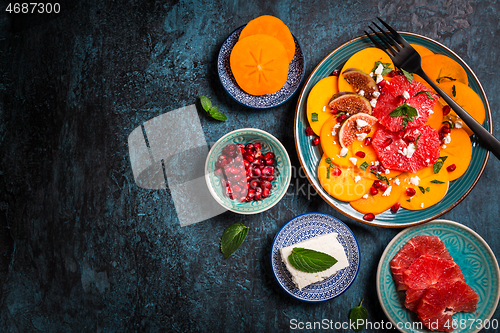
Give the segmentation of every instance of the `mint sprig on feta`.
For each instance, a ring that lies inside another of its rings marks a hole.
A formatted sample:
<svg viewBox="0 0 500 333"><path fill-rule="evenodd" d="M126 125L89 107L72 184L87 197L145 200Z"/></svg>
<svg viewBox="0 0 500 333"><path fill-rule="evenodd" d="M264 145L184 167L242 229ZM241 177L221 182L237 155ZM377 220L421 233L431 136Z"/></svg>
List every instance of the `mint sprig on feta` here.
<svg viewBox="0 0 500 333"><path fill-rule="evenodd" d="M296 269L303 272L310 273L314 273L323 271L328 269L337 263L337 259L325 253L313 250L301 248L294 248L288 257L289 263Z"/></svg>
<svg viewBox="0 0 500 333"><path fill-rule="evenodd" d="M226 259L239 248L245 239L250 228L246 226L239 222L238 222L231 225L224 230L223 234L221 239L220 246L221 251Z"/></svg>
<svg viewBox="0 0 500 333"><path fill-rule="evenodd" d="M372 70L371 71L372 73L377 74L376 71L380 64L381 66L382 64L382 70L379 74L383 76L386 75L392 71L391 64L392 63L384 63L380 61L376 61Z"/></svg>

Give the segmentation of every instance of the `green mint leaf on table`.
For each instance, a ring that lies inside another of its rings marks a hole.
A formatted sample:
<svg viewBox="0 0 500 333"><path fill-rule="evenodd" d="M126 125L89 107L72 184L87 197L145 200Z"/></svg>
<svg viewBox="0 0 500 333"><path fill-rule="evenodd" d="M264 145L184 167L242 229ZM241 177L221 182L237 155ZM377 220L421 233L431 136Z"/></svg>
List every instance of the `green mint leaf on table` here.
<svg viewBox="0 0 500 333"><path fill-rule="evenodd" d="M313 122L317 122L318 120L318 114L316 113L312 113L311 116L311 121Z"/></svg>
<svg viewBox="0 0 500 333"><path fill-rule="evenodd" d="M452 81L456 81L456 79L448 76L442 76L444 77L440 77L436 79L437 83L439 83L444 79L446 79Z"/></svg>
<svg viewBox="0 0 500 333"><path fill-rule="evenodd" d="M410 82L411 84L414 79L413 75L410 73L403 69L401 69L401 70L406 78L409 82L409 84Z"/></svg>
<svg viewBox="0 0 500 333"><path fill-rule="evenodd" d="M358 167L364 171L366 171L366 170L369 166L369 164L365 161Z"/></svg>
<svg viewBox="0 0 500 333"><path fill-rule="evenodd" d="M224 121L227 120L227 116L223 113L218 110L218 107L214 106L212 106L212 104L209 98L205 96L201 95L200 98L200 102L203 109L213 118L220 121Z"/></svg>
<svg viewBox="0 0 500 333"><path fill-rule="evenodd" d="M435 179L431 181L431 183L436 184L444 184L444 182L443 182Z"/></svg>
<svg viewBox="0 0 500 333"><path fill-rule="evenodd" d="M434 99L429 91L419 91L415 96L415 97L419 95L420 94L426 93L425 94L427 95L428 99L434 100L432 99Z"/></svg>
<svg viewBox="0 0 500 333"><path fill-rule="evenodd" d="M288 259L291 265L298 270L304 272L311 273L320 272L328 269L334 265L338 261L330 255L320 252L313 250L301 248L294 248L288 257Z"/></svg>
<svg viewBox="0 0 500 333"><path fill-rule="evenodd" d="M452 93L453 97L456 97L456 88L454 84L452 87Z"/></svg>
<svg viewBox="0 0 500 333"><path fill-rule="evenodd" d="M352 308L349 313L350 327L353 327L354 332L358 332L362 330L365 326L368 319L368 310L362 306L364 299L363 299L360 304L360 305Z"/></svg>
<svg viewBox="0 0 500 333"><path fill-rule="evenodd" d="M222 236L220 245L221 251L226 259L239 248L245 239L250 228L246 226L239 222L238 222L231 225L225 229Z"/></svg>
<svg viewBox="0 0 500 333"><path fill-rule="evenodd" d="M383 70L381 74L382 76L386 75L392 71L391 64L392 63L384 63L380 61L376 61L373 68L371 72L374 73L376 69L377 69L380 64L383 66Z"/></svg>

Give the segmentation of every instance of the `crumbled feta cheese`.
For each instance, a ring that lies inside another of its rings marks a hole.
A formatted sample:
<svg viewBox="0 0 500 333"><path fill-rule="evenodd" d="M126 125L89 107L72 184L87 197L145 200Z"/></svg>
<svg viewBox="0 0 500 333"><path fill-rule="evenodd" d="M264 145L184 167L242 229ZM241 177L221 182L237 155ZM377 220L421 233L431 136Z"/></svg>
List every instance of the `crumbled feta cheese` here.
<svg viewBox="0 0 500 333"><path fill-rule="evenodd" d="M356 134L357 138L358 141L362 141L366 138L368 134L366 133L358 133Z"/></svg>
<svg viewBox="0 0 500 333"><path fill-rule="evenodd" d="M365 93L364 90L359 90L358 93L358 95L365 97L364 96Z"/></svg>
<svg viewBox="0 0 500 333"><path fill-rule="evenodd" d="M407 148L405 148L402 150L398 150L399 153L408 158L411 158L413 155L416 149L415 145L414 143L410 143Z"/></svg>
<svg viewBox="0 0 500 333"><path fill-rule="evenodd" d="M390 150L390 146L388 146L385 148L388 152Z"/></svg>
<svg viewBox="0 0 500 333"><path fill-rule="evenodd" d="M335 146L337 144L335 140L334 139L333 143Z"/></svg>
<svg viewBox="0 0 500 333"><path fill-rule="evenodd" d="M442 146L442 149L446 149L447 147L444 143Z"/></svg>
<svg viewBox="0 0 500 333"><path fill-rule="evenodd" d="M397 178L394 180L394 184L399 185L400 185L400 181L399 178Z"/></svg>
<svg viewBox="0 0 500 333"><path fill-rule="evenodd" d="M346 148L342 148L340 152L340 155L343 157L347 155L348 151L348 149Z"/></svg>
<svg viewBox="0 0 500 333"><path fill-rule="evenodd" d="M365 120L361 119L357 119L356 122L358 128L361 128L369 125Z"/></svg>
<svg viewBox="0 0 500 333"><path fill-rule="evenodd" d="M373 77L375 75L373 74L375 73L371 72L369 73L370 77Z"/></svg>
<svg viewBox="0 0 500 333"><path fill-rule="evenodd" d="M378 98L380 96L380 92L376 91L375 90L372 94L373 97Z"/></svg>
<svg viewBox="0 0 500 333"><path fill-rule="evenodd" d="M391 194L392 186L388 186L387 188L382 195L383 196L389 196Z"/></svg>
<svg viewBox="0 0 500 333"><path fill-rule="evenodd" d="M455 122L455 128L462 128L463 126L463 125L462 121L458 120Z"/></svg>
<svg viewBox="0 0 500 333"><path fill-rule="evenodd" d="M376 107L377 101L377 99L371 99L370 102L370 104L373 108Z"/></svg>
<svg viewBox="0 0 500 333"><path fill-rule="evenodd" d="M430 163L430 159L429 158L424 161L428 164Z"/></svg>
<svg viewBox="0 0 500 333"><path fill-rule="evenodd" d="M422 208L424 208L424 203L422 202L420 206Z"/></svg>
<svg viewBox="0 0 500 333"><path fill-rule="evenodd" d="M444 138L444 142L445 144L449 144L451 141L451 136L449 132L448 134L446 134Z"/></svg>
<svg viewBox="0 0 500 333"><path fill-rule="evenodd" d="M382 64L379 64L377 68L375 70L374 74L379 75L381 75L383 71L384 67Z"/></svg>
<svg viewBox="0 0 500 333"><path fill-rule="evenodd" d="M390 174L390 169L385 169L385 173L386 175Z"/></svg>
<svg viewBox="0 0 500 333"><path fill-rule="evenodd" d="M337 129L338 128L341 126L340 123L336 123L333 128Z"/></svg>
<svg viewBox="0 0 500 333"><path fill-rule="evenodd" d="M354 177L354 180L356 184L360 179L361 181L361 177L358 175Z"/></svg>
<svg viewBox="0 0 500 333"><path fill-rule="evenodd" d="M410 183L416 186L420 185L419 184L420 178L417 176L413 177L410 177Z"/></svg>
<svg viewBox="0 0 500 333"><path fill-rule="evenodd" d="M379 83L382 81L383 81L383 76L381 75L377 75L376 83L378 84Z"/></svg>
<svg viewBox="0 0 500 333"><path fill-rule="evenodd" d="M428 110L429 115L431 115L435 112L431 109Z"/></svg>
<svg viewBox="0 0 500 333"><path fill-rule="evenodd" d="M410 97L409 93L406 91L403 92L403 96L405 99L409 99Z"/></svg>
<svg viewBox="0 0 500 333"><path fill-rule="evenodd" d="M354 165L358 164L357 163L357 158L352 157L348 159L350 160L349 161Z"/></svg>
<svg viewBox="0 0 500 333"><path fill-rule="evenodd" d="M334 129L336 128L332 128L331 135L334 136L337 134L336 130Z"/></svg>
<svg viewBox="0 0 500 333"><path fill-rule="evenodd" d="M325 112L326 110L326 106L323 106L323 107L322 111Z"/></svg>
<svg viewBox="0 0 500 333"><path fill-rule="evenodd" d="M367 199L368 198L368 194L366 194L362 196L364 197L362 198Z"/></svg>
<svg viewBox="0 0 500 333"><path fill-rule="evenodd" d="M376 166L380 165L379 164L379 161L375 161L374 164Z"/></svg>

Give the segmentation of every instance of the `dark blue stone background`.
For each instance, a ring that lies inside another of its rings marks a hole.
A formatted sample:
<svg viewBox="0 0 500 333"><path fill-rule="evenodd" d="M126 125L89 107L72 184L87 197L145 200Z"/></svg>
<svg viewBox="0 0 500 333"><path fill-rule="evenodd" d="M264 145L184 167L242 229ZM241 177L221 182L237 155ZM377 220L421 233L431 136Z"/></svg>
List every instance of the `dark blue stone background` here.
<svg viewBox="0 0 500 333"><path fill-rule="evenodd" d="M10 14L3 11L8 2L1 3L0 24L0 324L1 332L150 332L241 332L288 331L291 318L303 321L347 321L349 310L364 298L372 322L387 320L379 305L375 288L376 267L386 245L399 231L368 226L344 217L316 196L309 198L301 192L285 197L276 207L259 215L241 216L229 212L198 224L180 228L169 190L153 191L136 187L129 162L127 139L133 129L155 116L196 102L201 94L207 95L230 119L223 123L199 113L207 142L214 142L224 134L241 127L257 127L276 135L289 151L294 166L300 166L293 141L293 121L297 95L280 107L258 112L241 106L229 97L218 82L215 60L222 42L236 28L261 14L280 16L300 42L306 58L306 77L331 50L361 33L377 15L399 29L426 35L452 48L472 67L484 86L495 120L500 118L500 34L498 1L410 1L245 1L86 1L62 2L60 14ZM353 284L341 297L318 305L299 302L283 292L274 279L269 260L272 239L283 224L298 214L316 211L327 213L344 220L358 238L362 256L361 271ZM476 229L496 254L500 253L499 161L492 157L476 187L461 204L443 217ZM227 261L219 251L220 236L227 226L239 220L251 228L244 245ZM307 180L293 178L294 187L308 188ZM500 124L494 121L494 133L500 135ZM499 309L493 317L500 319Z"/></svg>

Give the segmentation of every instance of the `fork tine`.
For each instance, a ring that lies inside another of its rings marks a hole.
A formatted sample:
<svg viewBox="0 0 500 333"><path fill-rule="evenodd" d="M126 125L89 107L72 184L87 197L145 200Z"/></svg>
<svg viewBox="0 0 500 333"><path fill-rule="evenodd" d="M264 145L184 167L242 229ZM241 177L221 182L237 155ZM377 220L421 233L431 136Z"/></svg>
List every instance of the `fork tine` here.
<svg viewBox="0 0 500 333"><path fill-rule="evenodd" d="M408 42L395 30L384 21L378 17L377 18L391 33L394 37L397 42L404 45L405 46L410 46Z"/></svg>
<svg viewBox="0 0 500 333"><path fill-rule="evenodd" d="M366 35L374 45L378 48L382 50L392 58L392 54L387 51L385 47L384 47L374 38L372 38L368 32L364 31Z"/></svg>
<svg viewBox="0 0 500 333"><path fill-rule="evenodd" d="M390 44L396 48L395 52L397 52L401 50L401 48L397 41L393 37L389 35L374 22L372 22L383 34L386 37Z"/></svg>
<svg viewBox="0 0 500 333"><path fill-rule="evenodd" d="M392 47L392 45L387 42L386 41L381 35L380 33L377 33L371 26L369 27L373 32L385 46L385 48L383 47L382 49L388 49L393 53L391 54L395 55L397 54L397 50Z"/></svg>

